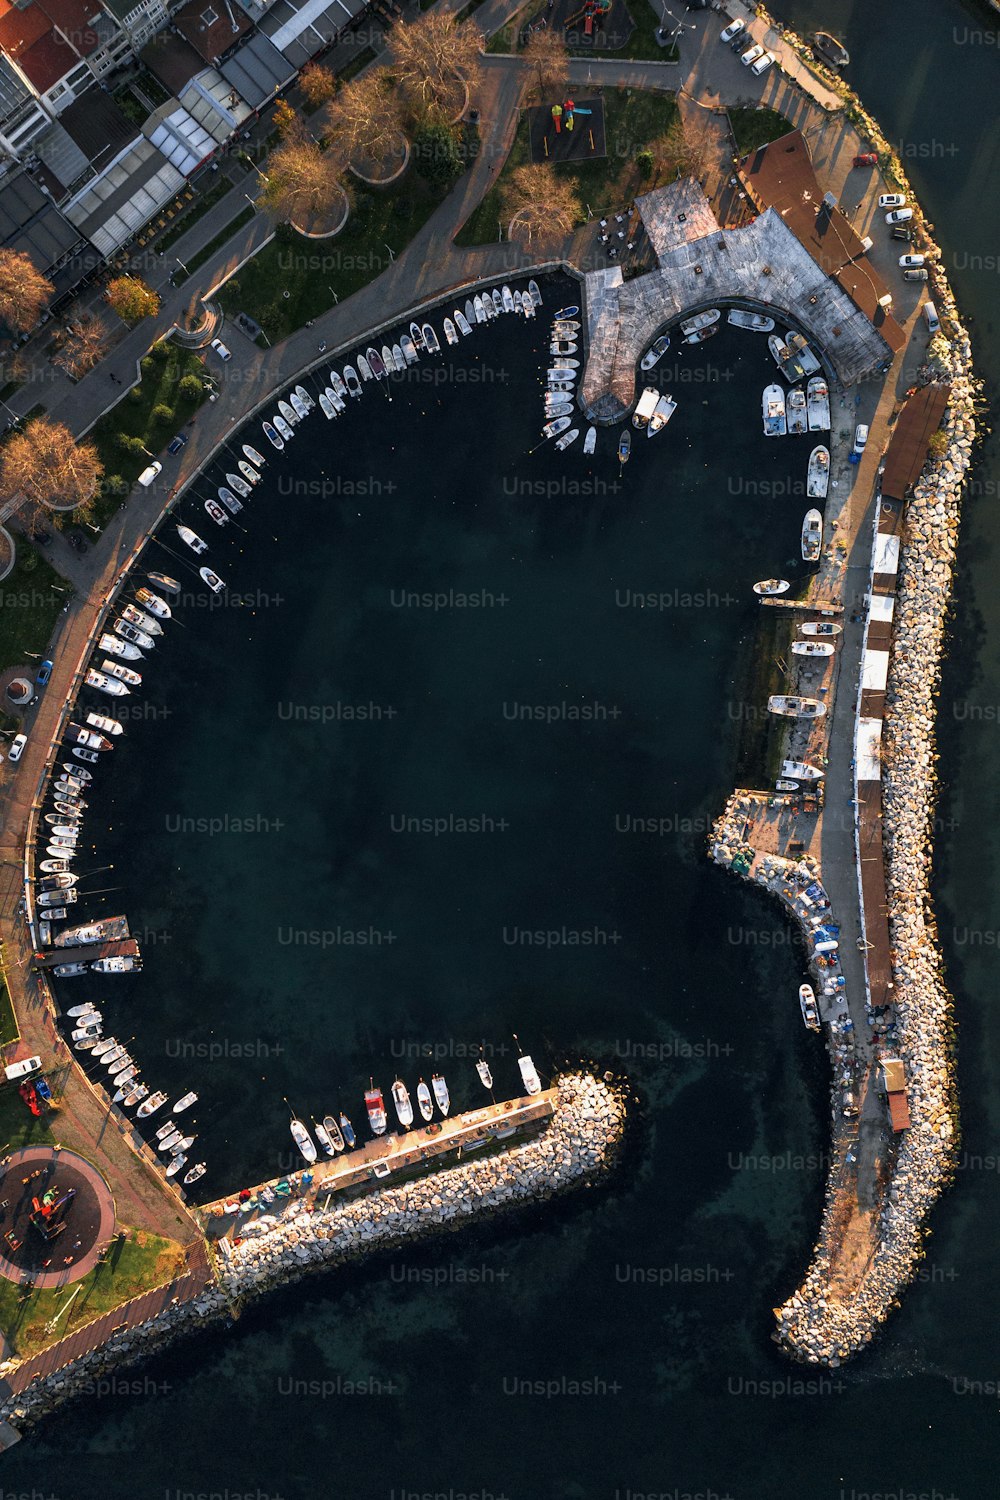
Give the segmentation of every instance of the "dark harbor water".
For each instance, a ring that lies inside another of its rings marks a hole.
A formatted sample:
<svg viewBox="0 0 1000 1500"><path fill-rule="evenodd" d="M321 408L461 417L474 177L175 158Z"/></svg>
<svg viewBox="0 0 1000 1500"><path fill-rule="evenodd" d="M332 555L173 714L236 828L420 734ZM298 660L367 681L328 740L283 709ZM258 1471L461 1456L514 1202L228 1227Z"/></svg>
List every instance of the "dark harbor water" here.
<svg viewBox="0 0 1000 1500"><path fill-rule="evenodd" d="M3 1489L67 1497L433 1495L572 1500L653 1493L777 1500L916 1492L972 1500L995 1494L998 1027L994 1007L1000 904L995 877L1000 686L995 445L986 448L969 508L942 721L941 925L960 1019L965 1165L938 1214L925 1270L876 1349L845 1371L811 1379L772 1350L770 1308L787 1294L808 1254L819 1213L826 1144L825 1062L798 1020L799 955L772 907L707 864L703 833L732 781L753 579L793 568L804 501L780 491L804 470L808 439L769 444L760 433L760 390L773 369L763 340L729 329L676 363L679 411L661 438L638 441L620 486L609 433L593 466L579 453L536 453L545 324L494 323L441 363L449 383L394 385L392 406L373 389L336 425L314 415L226 535L190 500L180 515L212 544L210 560L245 605L210 611L189 600L143 668L142 708L91 801L96 865L115 864L103 911L127 910L144 941L144 974L91 989L158 1087L200 1090L197 1120L213 1194L291 1167L284 1095L305 1118L344 1106L360 1126L362 1088L444 1070L458 1105L477 1099L472 1058L485 1038L501 1091L515 1091L514 1030L546 1072L561 1056L600 1055L629 1070L645 1099L628 1174L611 1190L423 1251L296 1287L126 1377L132 1384L69 1408L4 1458ZM984 187L996 160L996 48L953 40L977 20L957 4L784 8L788 22L841 32L856 60L850 75L893 139L931 143L906 164L936 223L992 385L998 211ZM169 524L148 563L196 585Z"/></svg>

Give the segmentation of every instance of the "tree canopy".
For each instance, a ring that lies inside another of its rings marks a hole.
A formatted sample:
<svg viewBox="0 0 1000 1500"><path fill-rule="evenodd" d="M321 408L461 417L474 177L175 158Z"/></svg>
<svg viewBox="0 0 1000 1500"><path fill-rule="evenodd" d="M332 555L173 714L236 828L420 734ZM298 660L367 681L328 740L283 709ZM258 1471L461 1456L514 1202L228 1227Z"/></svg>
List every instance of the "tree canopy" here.
<svg viewBox="0 0 1000 1500"><path fill-rule="evenodd" d="M466 85L473 85L480 75L482 35L473 22L458 23L452 14L433 11L396 25L389 36L388 51L391 69L407 102L419 119L433 114L452 119L462 107Z"/></svg>
<svg viewBox="0 0 1000 1500"><path fill-rule="evenodd" d="M44 416L29 421L23 430L10 436L0 451L0 499L4 502L19 500L30 516L44 510L68 511L89 505L97 492L104 471L94 443L76 440L68 427Z"/></svg>
<svg viewBox="0 0 1000 1500"><path fill-rule="evenodd" d="M14 332L21 333L33 328L49 304L54 291L52 284L38 270L25 252L3 248L0 252L0 322Z"/></svg>

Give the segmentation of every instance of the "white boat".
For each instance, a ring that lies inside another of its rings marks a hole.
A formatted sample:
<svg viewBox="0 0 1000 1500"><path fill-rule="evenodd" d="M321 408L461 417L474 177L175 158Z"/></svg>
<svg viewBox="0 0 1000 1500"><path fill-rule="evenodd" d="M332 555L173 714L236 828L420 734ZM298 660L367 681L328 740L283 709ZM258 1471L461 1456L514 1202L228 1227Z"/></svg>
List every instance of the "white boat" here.
<svg viewBox="0 0 1000 1500"><path fill-rule="evenodd" d="M323 1127L332 1144L335 1153L345 1150L345 1140L339 1125L332 1115L327 1115L323 1121Z"/></svg>
<svg viewBox="0 0 1000 1500"><path fill-rule="evenodd" d="M473 297L473 305L476 323L482 324L488 321L482 298L478 293Z"/></svg>
<svg viewBox="0 0 1000 1500"><path fill-rule="evenodd" d="M831 657L835 651L834 645L828 642L810 641L794 641L791 648L793 654L805 657Z"/></svg>
<svg viewBox="0 0 1000 1500"><path fill-rule="evenodd" d="M204 507L209 516L219 527L229 524L229 516L220 504L215 499L208 499L204 501Z"/></svg>
<svg viewBox="0 0 1000 1500"><path fill-rule="evenodd" d="M762 410L764 434L769 437L786 435L786 411L784 391L780 386L773 384L765 388L762 397Z"/></svg>
<svg viewBox="0 0 1000 1500"><path fill-rule="evenodd" d="M820 376L813 376L808 382L807 391L808 431L830 431L831 423L829 389L826 380Z"/></svg>
<svg viewBox="0 0 1000 1500"><path fill-rule="evenodd" d="M731 325L751 331L766 333L772 332L775 326L774 319L766 316L739 309L730 309L728 313L728 321Z"/></svg>
<svg viewBox="0 0 1000 1500"><path fill-rule="evenodd" d="M419 357L415 346L411 337L407 334L403 334L400 339L400 345L406 365L412 365L418 362Z"/></svg>
<svg viewBox="0 0 1000 1500"><path fill-rule="evenodd" d="M642 430L647 427L660 398L660 392L654 386L646 386L641 394L632 418L632 424L637 430Z"/></svg>
<svg viewBox="0 0 1000 1500"><path fill-rule="evenodd" d="M470 326L470 330L477 320L474 305L471 298L466 300L464 308L464 315L467 322Z"/></svg>
<svg viewBox="0 0 1000 1500"><path fill-rule="evenodd" d="M266 461L264 456L254 447L247 443L242 444L242 450L248 460L259 469L265 465Z"/></svg>
<svg viewBox="0 0 1000 1500"><path fill-rule="evenodd" d="M429 322L422 325L422 333L424 346L428 353L432 354L436 354L440 352L440 343L432 326Z"/></svg>
<svg viewBox="0 0 1000 1500"><path fill-rule="evenodd" d="M444 1076L437 1074L433 1074L431 1082L434 1098L438 1108L442 1115L447 1116L450 1109L450 1096Z"/></svg>
<svg viewBox="0 0 1000 1500"><path fill-rule="evenodd" d="M172 619L172 611L169 605L161 597L145 587L141 587L136 590L136 597L139 603L154 616L159 619Z"/></svg>
<svg viewBox="0 0 1000 1500"><path fill-rule="evenodd" d="M139 972L142 966L140 958L132 956L119 956L99 959L91 963L90 967L93 972L105 974L118 974Z"/></svg>
<svg viewBox="0 0 1000 1500"><path fill-rule="evenodd" d="M492 1089L493 1085L493 1077L488 1063L482 1056L476 1063L477 1074L486 1089Z"/></svg>
<svg viewBox="0 0 1000 1500"><path fill-rule="evenodd" d="M579 345L574 341L569 341L557 340L549 344L549 352L551 356L564 357L574 355L578 352Z"/></svg>
<svg viewBox="0 0 1000 1500"><path fill-rule="evenodd" d="M787 429L789 435L801 435L806 433L808 429L808 424L806 396L800 387L796 387L789 391L786 401Z"/></svg>
<svg viewBox="0 0 1000 1500"><path fill-rule="evenodd" d="M501 291L494 287L491 292L491 296L495 315L499 315L506 311Z"/></svg>
<svg viewBox="0 0 1000 1500"><path fill-rule="evenodd" d="M71 1007L66 1013L71 1017L89 1017L98 1023L102 1018L102 1013L91 1001Z"/></svg>
<svg viewBox="0 0 1000 1500"><path fill-rule="evenodd" d="M567 429L571 423L571 417L566 414L546 423L542 430L542 436L547 439L556 436Z"/></svg>
<svg viewBox="0 0 1000 1500"><path fill-rule="evenodd" d="M345 367L343 377L347 391L352 398L359 398L362 394L361 386L358 375L353 366L349 365Z"/></svg>
<svg viewBox="0 0 1000 1500"><path fill-rule="evenodd" d="M294 389L294 395L298 397L305 407L307 411L315 409L316 401L306 387L299 383Z"/></svg>
<svg viewBox="0 0 1000 1500"><path fill-rule="evenodd" d="M385 1133L388 1124L382 1093L370 1080L370 1089L365 1092L364 1099L371 1129L375 1135L381 1135Z"/></svg>
<svg viewBox="0 0 1000 1500"><path fill-rule="evenodd" d="M443 321L443 329L446 340L449 345L456 345L459 341L459 337L454 324L450 317L445 317Z"/></svg>
<svg viewBox="0 0 1000 1500"><path fill-rule="evenodd" d="M805 378L806 372L800 361L795 357L782 338L778 334L773 334L768 337L768 347L780 370L787 380L791 383Z"/></svg>
<svg viewBox="0 0 1000 1500"><path fill-rule="evenodd" d="M130 623L154 637L160 636L164 633L162 626L154 616L132 604L128 604L122 608L122 616Z"/></svg>
<svg viewBox="0 0 1000 1500"><path fill-rule="evenodd" d="M206 1173L207 1168L205 1163L199 1163L194 1166L183 1178L184 1185L189 1185L199 1180Z"/></svg>
<svg viewBox="0 0 1000 1500"><path fill-rule="evenodd" d="M110 696L119 697L129 695L129 689L126 684L94 668L89 668L85 678L86 684Z"/></svg>
<svg viewBox="0 0 1000 1500"><path fill-rule="evenodd" d="M119 720L103 714L89 711L86 716L87 725L111 735L116 736L123 733L123 725Z"/></svg>
<svg viewBox="0 0 1000 1500"><path fill-rule="evenodd" d="M277 431L273 423L266 420L262 422L262 429L266 437L275 449L279 451L283 450L284 446L284 441Z"/></svg>
<svg viewBox="0 0 1000 1500"><path fill-rule="evenodd" d="M834 622L822 621L810 621L801 624L799 627L801 634L812 637L833 637L842 634L842 626Z"/></svg>
<svg viewBox="0 0 1000 1500"><path fill-rule="evenodd" d="M227 483L236 494L245 499L250 497L251 492L251 487L247 481L239 474L231 472L227 472L226 477Z"/></svg>
<svg viewBox="0 0 1000 1500"><path fill-rule="evenodd" d="M792 695L772 695L768 699L767 707L769 712L786 717L807 719L824 717L827 711L826 705L817 699Z"/></svg>
<svg viewBox="0 0 1000 1500"><path fill-rule="evenodd" d="M579 428L573 428L558 438L555 444L555 449L559 451L563 451L575 441L579 436Z"/></svg>
<svg viewBox="0 0 1000 1500"><path fill-rule="evenodd" d="M358 371L362 381L367 383L374 379L374 373L370 366L366 357L362 354L357 356L357 361Z"/></svg>
<svg viewBox="0 0 1000 1500"><path fill-rule="evenodd" d="M556 319L553 324L553 338L573 337L581 328L581 323L577 320L568 320Z"/></svg>
<svg viewBox="0 0 1000 1500"><path fill-rule="evenodd" d="M131 686L141 686L142 679L141 674L131 668L125 667L116 661L102 660L101 669L107 674Z"/></svg>
<svg viewBox="0 0 1000 1500"><path fill-rule="evenodd" d="M327 420L333 420L337 414L329 397L325 393L320 395L319 400L320 408Z"/></svg>
<svg viewBox="0 0 1000 1500"><path fill-rule="evenodd" d="M176 529L180 539L188 545L197 555L206 551L208 544L189 528L183 525L177 525Z"/></svg>
<svg viewBox="0 0 1000 1500"><path fill-rule="evenodd" d="M530 320L535 318L535 307L532 299L529 293L526 291L521 294L521 304L520 309L526 319ZM514 295L516 300L517 294Z"/></svg>
<svg viewBox="0 0 1000 1500"><path fill-rule="evenodd" d="M421 1076L416 1089L419 1112L424 1120L429 1121L433 1118L433 1102L431 1092Z"/></svg>
<svg viewBox="0 0 1000 1500"><path fill-rule="evenodd" d="M202 567L199 571L199 575L214 593L221 593L225 586L223 580L211 569L207 567Z"/></svg>
<svg viewBox="0 0 1000 1500"><path fill-rule="evenodd" d="M830 457L829 450L824 446L820 445L813 450L810 456L807 468L807 497L823 499L827 496L830 476Z"/></svg>
<svg viewBox="0 0 1000 1500"><path fill-rule="evenodd" d="M530 1095L541 1092L541 1083L531 1057L527 1054L518 1057L518 1064L521 1076L526 1092Z"/></svg>
<svg viewBox="0 0 1000 1500"><path fill-rule="evenodd" d="M124 641L109 633L103 633L99 640L99 648L107 654L113 655L125 660L142 660L142 654L136 646Z"/></svg>
<svg viewBox="0 0 1000 1500"><path fill-rule="evenodd" d="M583 450L585 454L594 454L596 446L597 430L595 426L590 426L587 431L584 442L584 446Z"/></svg>
<svg viewBox="0 0 1000 1500"><path fill-rule="evenodd" d="M722 312L718 309L709 309L681 322L680 327L683 334L687 336L693 335L718 322Z"/></svg>
<svg viewBox="0 0 1000 1500"><path fill-rule="evenodd" d="M392 1095L397 1115L404 1128L408 1128L413 1123L413 1110L408 1091L403 1081L397 1078L394 1082L392 1088Z"/></svg>
<svg viewBox="0 0 1000 1500"><path fill-rule="evenodd" d="M647 430L647 437L651 438L659 432L668 422L677 408L677 402L671 395L662 395L658 401L650 418Z"/></svg>
<svg viewBox="0 0 1000 1500"><path fill-rule="evenodd" d="M578 371L571 365L567 364L550 367L546 372L548 383L565 383L572 384L578 377Z"/></svg>
<svg viewBox="0 0 1000 1500"><path fill-rule="evenodd" d="M324 393L338 416L346 410L346 404L345 395L338 394L331 384L325 387Z"/></svg>
<svg viewBox="0 0 1000 1500"><path fill-rule="evenodd" d="M559 357L556 361L554 368L571 371L574 379L578 379L581 363L578 359L571 357Z"/></svg>
<svg viewBox="0 0 1000 1500"><path fill-rule="evenodd" d="M178 1114L182 1113L197 1101L199 1097L196 1091L190 1091L181 1097L175 1104L173 1108L173 1113Z"/></svg>
<svg viewBox="0 0 1000 1500"><path fill-rule="evenodd" d="M387 376L395 372L395 359L392 350L388 345L384 344L381 348L380 360L383 367L382 372L376 371L380 378L383 375Z"/></svg>
<svg viewBox="0 0 1000 1500"><path fill-rule="evenodd" d="M157 644L151 635L122 619L117 619L113 626L114 632L135 647L141 647L145 650L152 650ZM136 659L132 657L127 659Z"/></svg>
<svg viewBox="0 0 1000 1500"><path fill-rule="evenodd" d="M276 429L285 442L289 442L294 438L294 433L292 425L288 423L282 415L276 415L273 420Z"/></svg>
<svg viewBox="0 0 1000 1500"><path fill-rule="evenodd" d="M796 781L778 778L775 783L775 790L782 792L795 792L799 791L799 786Z"/></svg>
<svg viewBox="0 0 1000 1500"><path fill-rule="evenodd" d="M116 1102L121 1102L130 1085L139 1074L139 1067L133 1062L112 1075L112 1083L118 1091L114 1097Z"/></svg>
<svg viewBox="0 0 1000 1500"><path fill-rule="evenodd" d="M307 1129L302 1122L293 1117L290 1123L290 1128L293 1139L300 1152L307 1163L314 1163L317 1158L316 1146Z"/></svg>
<svg viewBox="0 0 1000 1500"><path fill-rule="evenodd" d="M124 1109L130 1109L143 1100L149 1095L149 1090L147 1085L141 1083L132 1087L123 1100L122 1103Z"/></svg>
<svg viewBox="0 0 1000 1500"><path fill-rule="evenodd" d="M78 894L75 890L59 888L60 889L43 891L38 898L38 905L46 909L74 903L78 900Z"/></svg>
<svg viewBox="0 0 1000 1500"><path fill-rule="evenodd" d="M422 351L426 353L423 331L420 324L414 321L410 325L410 336L418 353Z"/></svg>
<svg viewBox="0 0 1000 1500"><path fill-rule="evenodd" d="M349 395L348 389L340 375L335 369L331 369L329 375L329 385L335 395L342 400Z"/></svg>
<svg viewBox="0 0 1000 1500"><path fill-rule="evenodd" d="M166 1169L165 1174L166 1178L173 1178L181 1171L186 1164L188 1159L186 1154L178 1150L178 1154L174 1155ZM187 1177L183 1180L187 1181Z"/></svg>
<svg viewBox="0 0 1000 1500"><path fill-rule="evenodd" d="M461 311L455 310L455 322L462 336L467 336L471 335L472 329L471 325L466 316Z"/></svg>
<svg viewBox="0 0 1000 1500"><path fill-rule="evenodd" d="M821 512L816 509L810 509L804 517L801 536L801 552L804 561L814 562L819 559L822 547L823 535L823 518Z"/></svg>
<svg viewBox="0 0 1000 1500"><path fill-rule="evenodd" d="M648 371L655 366L670 347L670 335L663 335L654 342L643 357L640 363L641 370Z"/></svg>
<svg viewBox="0 0 1000 1500"><path fill-rule="evenodd" d="M820 1031L820 1021L815 999L815 994L811 985L806 983L801 985L799 991L799 1000L803 1020L808 1029L815 1031Z"/></svg>
<svg viewBox="0 0 1000 1500"><path fill-rule="evenodd" d="M243 507L242 503L230 489L224 485L218 488L218 498L229 512L234 515L242 511Z"/></svg>
<svg viewBox="0 0 1000 1500"><path fill-rule="evenodd" d="M326 1155L332 1158L335 1154L335 1147L331 1138L323 1125L313 1120L312 1125L316 1139L324 1151Z"/></svg>
<svg viewBox="0 0 1000 1500"><path fill-rule="evenodd" d="M821 371L821 364L802 334L789 330L785 336L786 347L793 359L797 360L806 375L814 375Z"/></svg>
<svg viewBox="0 0 1000 1500"><path fill-rule="evenodd" d="M501 290L501 294L503 310L508 313L514 311L514 302L511 289L508 285L504 285Z"/></svg>
<svg viewBox="0 0 1000 1500"><path fill-rule="evenodd" d="M286 400L282 399L278 401L278 409L281 417L290 429L297 425L300 419L300 413Z"/></svg>
<svg viewBox="0 0 1000 1500"><path fill-rule="evenodd" d="M573 413L574 409L572 402L568 401L559 401L546 406L545 416L549 419L567 417Z"/></svg>
<svg viewBox="0 0 1000 1500"><path fill-rule="evenodd" d="M757 582L753 585L754 592L759 596L763 597L779 595L788 591L790 584L787 580L779 579L770 579Z"/></svg>
<svg viewBox="0 0 1000 1500"><path fill-rule="evenodd" d="M790 760L782 760L782 774L796 779L800 781L817 781L824 778L825 772L809 763Z"/></svg>
<svg viewBox="0 0 1000 1500"><path fill-rule="evenodd" d="M532 279L528 281L528 288L534 308L539 308L542 304L542 295L536 280Z"/></svg>
<svg viewBox="0 0 1000 1500"><path fill-rule="evenodd" d="M400 343L394 343L391 350L394 368L397 373L405 370L407 363L401 347Z"/></svg>

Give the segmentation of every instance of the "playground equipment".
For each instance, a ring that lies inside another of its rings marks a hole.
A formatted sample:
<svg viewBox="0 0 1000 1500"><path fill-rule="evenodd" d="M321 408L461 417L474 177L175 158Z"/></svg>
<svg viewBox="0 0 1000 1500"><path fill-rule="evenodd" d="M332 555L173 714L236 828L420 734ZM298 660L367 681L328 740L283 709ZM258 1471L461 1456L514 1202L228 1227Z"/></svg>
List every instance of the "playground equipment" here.
<svg viewBox="0 0 1000 1500"><path fill-rule="evenodd" d="M592 36L596 27L599 27L612 8L613 0L585 0L584 5L564 22L564 30L569 31L582 17L584 34L588 37Z"/></svg>

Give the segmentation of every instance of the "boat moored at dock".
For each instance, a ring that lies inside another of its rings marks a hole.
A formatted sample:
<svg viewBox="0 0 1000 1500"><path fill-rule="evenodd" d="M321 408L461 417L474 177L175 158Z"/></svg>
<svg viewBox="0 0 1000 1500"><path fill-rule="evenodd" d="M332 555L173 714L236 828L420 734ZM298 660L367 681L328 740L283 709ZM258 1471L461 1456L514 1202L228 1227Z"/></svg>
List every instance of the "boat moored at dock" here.
<svg viewBox="0 0 1000 1500"><path fill-rule="evenodd" d="M792 695L773 695L768 698L767 706L768 712L781 716L798 719L814 719L824 717L827 712L827 706L817 699Z"/></svg>
<svg viewBox="0 0 1000 1500"><path fill-rule="evenodd" d="M801 552L804 561L811 562L817 561L821 555L823 536L823 518L821 512L816 509L810 509L804 517L801 535Z"/></svg>

